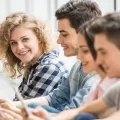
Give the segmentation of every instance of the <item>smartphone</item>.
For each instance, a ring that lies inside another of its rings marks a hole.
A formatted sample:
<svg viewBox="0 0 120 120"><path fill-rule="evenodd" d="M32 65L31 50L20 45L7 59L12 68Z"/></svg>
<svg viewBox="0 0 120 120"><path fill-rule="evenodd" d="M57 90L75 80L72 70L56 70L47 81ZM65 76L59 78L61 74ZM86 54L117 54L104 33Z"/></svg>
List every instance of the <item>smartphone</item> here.
<svg viewBox="0 0 120 120"><path fill-rule="evenodd" d="M28 107L24 102L24 100L21 94L14 86L11 81L8 81L10 85L14 91L16 95L21 103L27 114L28 115L32 114L31 113Z"/></svg>

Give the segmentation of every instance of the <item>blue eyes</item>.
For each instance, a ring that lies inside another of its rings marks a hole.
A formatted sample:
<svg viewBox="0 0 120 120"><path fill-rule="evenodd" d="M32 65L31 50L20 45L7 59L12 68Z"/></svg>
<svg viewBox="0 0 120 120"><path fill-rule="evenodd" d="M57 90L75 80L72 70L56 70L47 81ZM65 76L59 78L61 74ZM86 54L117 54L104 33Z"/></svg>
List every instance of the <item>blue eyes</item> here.
<svg viewBox="0 0 120 120"><path fill-rule="evenodd" d="M16 41L12 41L11 40L10 45L13 46L17 45L17 42ZM26 42L30 39L28 38L24 38L20 41L25 42Z"/></svg>

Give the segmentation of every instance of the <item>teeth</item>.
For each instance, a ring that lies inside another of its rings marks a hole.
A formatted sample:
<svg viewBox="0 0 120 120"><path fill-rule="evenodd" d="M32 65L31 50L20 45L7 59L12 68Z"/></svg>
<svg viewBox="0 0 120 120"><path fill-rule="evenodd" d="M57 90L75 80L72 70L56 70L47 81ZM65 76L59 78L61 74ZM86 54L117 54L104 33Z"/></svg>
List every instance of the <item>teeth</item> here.
<svg viewBox="0 0 120 120"><path fill-rule="evenodd" d="M18 54L23 55L27 53L28 52L22 52Z"/></svg>
<svg viewBox="0 0 120 120"><path fill-rule="evenodd" d="M67 47L63 47L63 49L67 49Z"/></svg>
<svg viewBox="0 0 120 120"><path fill-rule="evenodd" d="M67 48L67 46L62 46L63 48Z"/></svg>

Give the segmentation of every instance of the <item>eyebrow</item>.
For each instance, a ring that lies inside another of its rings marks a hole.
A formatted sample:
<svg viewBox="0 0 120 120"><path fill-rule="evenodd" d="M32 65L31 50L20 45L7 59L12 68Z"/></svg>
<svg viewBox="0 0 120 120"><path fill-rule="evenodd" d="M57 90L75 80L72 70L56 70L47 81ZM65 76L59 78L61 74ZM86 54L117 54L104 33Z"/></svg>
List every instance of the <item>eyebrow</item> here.
<svg viewBox="0 0 120 120"><path fill-rule="evenodd" d="M87 48L89 47L85 45L81 45L81 46L78 47L80 48L87 47Z"/></svg>
<svg viewBox="0 0 120 120"><path fill-rule="evenodd" d="M25 35L23 36L19 38L21 39L27 36L28 35ZM16 40L11 39L10 41L14 41Z"/></svg>
<svg viewBox="0 0 120 120"><path fill-rule="evenodd" d="M58 30L58 32L62 33L63 32L68 32L64 30Z"/></svg>
<svg viewBox="0 0 120 120"><path fill-rule="evenodd" d="M21 39L27 36L28 35L25 35L21 37L19 38Z"/></svg>

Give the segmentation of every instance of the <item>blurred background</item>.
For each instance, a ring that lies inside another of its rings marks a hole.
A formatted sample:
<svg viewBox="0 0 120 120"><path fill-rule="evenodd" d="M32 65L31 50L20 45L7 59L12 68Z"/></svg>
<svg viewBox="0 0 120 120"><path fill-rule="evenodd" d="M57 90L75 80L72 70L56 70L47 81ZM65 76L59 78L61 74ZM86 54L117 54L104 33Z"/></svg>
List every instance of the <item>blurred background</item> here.
<svg viewBox="0 0 120 120"><path fill-rule="evenodd" d="M2 22L5 18L8 15L15 12L24 12L32 14L38 18L39 18L49 23L52 28L54 37L55 37L55 40L57 40L57 23L56 19L54 15L57 8L61 6L63 4L67 2L69 0L0 0L0 22ZM12 89L8 83L7 84L6 80L10 80L10 79L7 74L8 73L3 72L3 65L1 61L0 62L0 98L4 98L13 99L14 97L14 93ZM119 11L120 9L120 0L93 0L97 2L103 13L103 15L107 13L109 13L115 11ZM70 70L71 68L74 63L76 59L76 57L70 57L66 58L63 54L62 48L58 45L58 49L60 52L60 56L63 61L65 61L66 65ZM14 81L16 87L19 86L20 83L22 78L18 79L19 80Z"/></svg>

